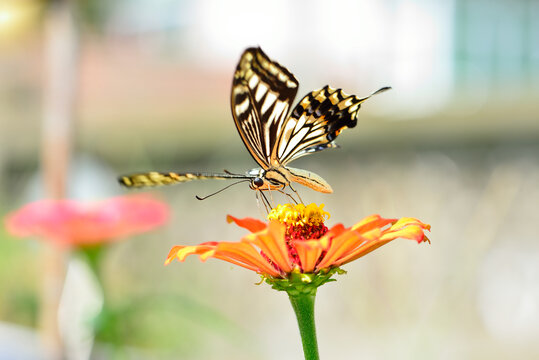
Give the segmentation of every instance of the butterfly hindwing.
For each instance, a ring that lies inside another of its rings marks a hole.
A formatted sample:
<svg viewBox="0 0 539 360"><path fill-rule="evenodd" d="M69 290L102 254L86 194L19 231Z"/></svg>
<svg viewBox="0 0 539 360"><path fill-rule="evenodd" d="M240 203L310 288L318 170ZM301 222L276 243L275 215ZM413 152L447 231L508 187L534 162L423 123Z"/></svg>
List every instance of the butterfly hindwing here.
<svg viewBox="0 0 539 360"><path fill-rule="evenodd" d="M245 145L258 164L265 169L282 166L304 155L338 146L333 142L344 128L353 128L357 123L357 116L361 103L367 99L345 94L341 89L334 89L328 86L308 94L290 111L292 103L297 93L298 82L294 75L276 62L270 60L260 48L249 48L242 55L234 75L231 99L232 111L236 126Z"/></svg>
<svg viewBox="0 0 539 360"><path fill-rule="evenodd" d="M245 145L257 163L266 170L271 164L271 155L277 139L282 133L282 127L298 90L298 82L294 75L277 63L270 60L260 48L249 48L242 55L235 72L232 87L231 102L232 112L236 126Z"/></svg>
<svg viewBox="0 0 539 360"><path fill-rule="evenodd" d="M304 155L336 146L334 140L344 128L354 128L357 123L357 114L363 101L367 99L345 94L342 90L325 86L324 88L311 92L300 101L291 113L284 125L284 130L280 135L274 149L273 158L277 160L284 165Z"/></svg>

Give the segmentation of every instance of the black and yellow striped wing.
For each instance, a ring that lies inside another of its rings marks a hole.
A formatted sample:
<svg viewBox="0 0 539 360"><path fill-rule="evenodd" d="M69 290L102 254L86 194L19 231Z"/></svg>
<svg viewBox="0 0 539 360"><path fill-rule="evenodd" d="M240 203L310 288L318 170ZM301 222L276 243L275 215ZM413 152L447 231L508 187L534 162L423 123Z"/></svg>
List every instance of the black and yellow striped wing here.
<svg viewBox="0 0 539 360"><path fill-rule="evenodd" d="M231 98L231 106L235 124L244 143L251 155L262 168L266 169L270 166L271 154L276 140L282 132L282 128L298 89L298 81L287 69L275 62L270 60L260 48L249 48L242 55L236 69L232 85Z"/></svg>
<svg viewBox="0 0 539 360"><path fill-rule="evenodd" d="M279 163L284 165L300 157L308 154L337 146L334 141L343 129L356 127L357 122L357 116L362 103L371 96L389 89L389 87L382 88L365 98L359 98L354 95L348 95L341 90L325 86L324 88L314 91L307 95L299 102L283 125L283 130L276 139L271 158L271 163Z"/></svg>
<svg viewBox="0 0 539 360"><path fill-rule="evenodd" d="M232 87L231 102L232 112L237 129L245 145L257 163L264 169L282 166L304 155L336 146L334 140L344 128L353 128L357 123L357 116L361 103L370 97L362 98L346 94L340 89L334 89L328 86L307 94L291 112L291 105L297 93L298 82L294 75L278 63L269 59L260 48L249 48L243 53L235 72ZM384 87L371 95L388 89Z"/></svg>

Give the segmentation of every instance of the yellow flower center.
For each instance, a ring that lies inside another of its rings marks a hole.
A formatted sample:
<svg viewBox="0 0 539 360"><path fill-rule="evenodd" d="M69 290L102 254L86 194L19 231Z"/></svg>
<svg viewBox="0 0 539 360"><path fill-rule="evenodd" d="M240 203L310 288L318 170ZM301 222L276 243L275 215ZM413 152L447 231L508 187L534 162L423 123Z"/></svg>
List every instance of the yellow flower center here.
<svg viewBox="0 0 539 360"><path fill-rule="evenodd" d="M268 215L268 220L276 220L287 225L298 226L318 226L323 224L325 220L330 219L330 214L323 210L324 204L318 205L313 203L306 206L302 204L291 205L293 204L277 205Z"/></svg>

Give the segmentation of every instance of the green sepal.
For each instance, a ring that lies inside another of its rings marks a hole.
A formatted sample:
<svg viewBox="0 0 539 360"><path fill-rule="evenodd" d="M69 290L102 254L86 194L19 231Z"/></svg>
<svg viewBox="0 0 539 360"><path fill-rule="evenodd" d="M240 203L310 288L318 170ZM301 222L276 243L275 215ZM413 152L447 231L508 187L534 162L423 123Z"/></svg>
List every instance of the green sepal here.
<svg viewBox="0 0 539 360"><path fill-rule="evenodd" d="M315 273L302 273L297 269L293 270L289 275L289 277L284 279L262 276L261 282L265 282L273 287L273 289L280 291L286 291L289 296L312 295L314 296L318 287L328 282L337 281L331 277L336 273L340 275L346 273L346 271L338 267L333 267L335 268L325 269Z"/></svg>

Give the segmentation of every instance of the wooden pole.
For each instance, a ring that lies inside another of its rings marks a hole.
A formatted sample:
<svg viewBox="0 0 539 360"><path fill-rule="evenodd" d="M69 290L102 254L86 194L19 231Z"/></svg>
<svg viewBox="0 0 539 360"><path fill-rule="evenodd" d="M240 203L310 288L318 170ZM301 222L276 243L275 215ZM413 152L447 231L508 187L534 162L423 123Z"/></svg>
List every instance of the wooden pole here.
<svg viewBox="0 0 539 360"><path fill-rule="evenodd" d="M41 156L44 187L46 198L59 199L65 198L67 193L67 181L73 125L77 67L78 37L75 15L76 0L52 0L49 4L45 20L44 42L45 62L44 111L42 127L42 141ZM43 260L43 276L41 300L40 327L47 359L65 359L65 350L58 324L58 309L66 271L66 250L47 244L44 249Z"/></svg>

